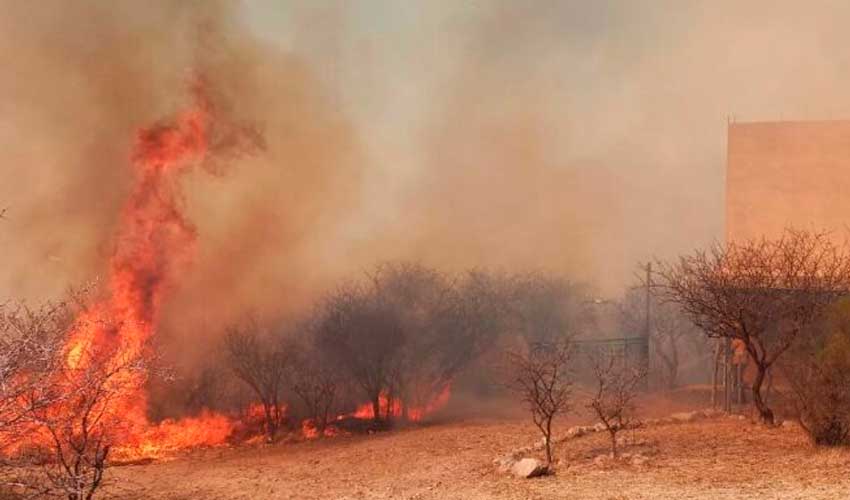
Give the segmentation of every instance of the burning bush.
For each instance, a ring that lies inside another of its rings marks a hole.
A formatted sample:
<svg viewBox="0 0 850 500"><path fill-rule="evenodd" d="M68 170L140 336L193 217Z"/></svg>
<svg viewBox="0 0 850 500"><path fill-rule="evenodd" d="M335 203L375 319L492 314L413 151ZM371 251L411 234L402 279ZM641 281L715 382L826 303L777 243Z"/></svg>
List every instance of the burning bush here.
<svg viewBox="0 0 850 500"><path fill-rule="evenodd" d="M435 270L417 264L393 263L380 265L363 281L351 283L326 296L317 311L315 333L319 348L361 389L372 405L371 414L376 422L402 416L408 419L416 419L409 409L424 408L444 394L455 376L485 349L487 334L498 335L502 329L492 327L501 315L499 305L480 274L470 273L461 279L453 280Z"/></svg>
<svg viewBox="0 0 850 500"><path fill-rule="evenodd" d="M77 295L78 308L71 307L68 302L33 310L22 306L12 311L5 311L0 322L0 341L6 349L2 362L2 425L0 429L4 455L10 464L22 467L13 476L18 487L44 495L58 495L73 500L91 499L101 484L111 448L131 442L145 422L139 421L126 396L140 391L149 373L150 352L144 346L128 345L120 339L70 350L66 344L71 331L82 328L115 329L113 325L85 325L79 315L88 305ZM42 474L32 474L32 465L40 466Z"/></svg>
<svg viewBox="0 0 850 500"><path fill-rule="evenodd" d="M19 442L21 431L28 429L27 418L31 413L56 403L54 398L63 396L47 389L61 367L61 354L73 317L68 303L48 304L34 309L22 304L7 304L0 307L0 450Z"/></svg>
<svg viewBox="0 0 850 500"><path fill-rule="evenodd" d="M284 422L286 409L286 405L283 399L283 392L287 382L285 377L290 373L291 354L284 351L281 343L272 338L261 338L260 329L255 320L250 319L239 325L231 326L226 334L225 343L229 364L236 376L251 388L261 405L267 442L273 442L278 430Z"/></svg>
<svg viewBox="0 0 850 500"><path fill-rule="evenodd" d="M300 401L304 409L305 420L302 425L303 434L307 437L321 437L328 433L335 432L329 427L338 413L339 395L344 384L337 369L331 364L324 353L316 347L312 337L299 342L294 339L286 344L293 358L291 377L291 390Z"/></svg>

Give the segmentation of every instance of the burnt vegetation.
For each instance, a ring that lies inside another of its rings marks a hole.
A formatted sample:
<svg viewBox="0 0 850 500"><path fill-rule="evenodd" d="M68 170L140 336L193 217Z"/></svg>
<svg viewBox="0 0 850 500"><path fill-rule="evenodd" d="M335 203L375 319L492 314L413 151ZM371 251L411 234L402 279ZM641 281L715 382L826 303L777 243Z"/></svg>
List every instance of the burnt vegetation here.
<svg viewBox="0 0 850 500"><path fill-rule="evenodd" d="M81 349L68 351L66 343L73 328L82 328L81 319L73 319L86 305L87 292L71 292L67 301L33 309L23 304L5 305L0 309L0 344L4 353L0 358L0 448L3 458L3 484L25 496L66 498L70 500L90 500L102 485L113 445L125 444L134 422L127 417L128 408L115 403L123 394L141 388L155 370L153 364L154 358L147 346L128 346L119 341L106 345L87 345ZM96 324L95 328L110 328L109 324Z"/></svg>
<svg viewBox="0 0 850 500"><path fill-rule="evenodd" d="M383 263L325 293L302 316L268 321L252 316L226 327L216 352L191 380L176 381L175 388L185 387L185 407L243 417L232 439L262 435L270 443L296 432L311 439L346 432L382 430L412 422L445 403L449 390L479 391L481 398L513 394L542 436L547 471L558 463L554 449L559 418L578 409L585 410L609 436L612 457L619 457L621 432L641 427L637 404L646 390L673 390L683 383L683 360L705 362L711 357L711 338L741 342L755 371L751 377L752 398L762 422L773 423L775 413L762 396L765 374L774 368L794 408L784 412L795 415L816 445L845 445L850 441L850 323L846 297L850 284L850 264L843 249L821 234L789 231L780 239L717 246L657 267L651 296L638 287L609 309L609 325L602 324L601 301L592 299L585 287L558 276L541 273L513 274L476 270L451 275L415 262ZM120 395L140 390L157 371L151 345L92 344L80 351L69 350L68 335L84 326L86 304L73 296L67 302L35 308L5 303L0 318L0 437L5 459L4 482L21 491L79 499L92 498L101 487L117 446L133 445L133 423ZM648 334L656 378L648 381L647 367L607 344L593 342L612 323L618 336ZM510 392L492 391L497 377ZM35 446L21 446L30 437Z"/></svg>

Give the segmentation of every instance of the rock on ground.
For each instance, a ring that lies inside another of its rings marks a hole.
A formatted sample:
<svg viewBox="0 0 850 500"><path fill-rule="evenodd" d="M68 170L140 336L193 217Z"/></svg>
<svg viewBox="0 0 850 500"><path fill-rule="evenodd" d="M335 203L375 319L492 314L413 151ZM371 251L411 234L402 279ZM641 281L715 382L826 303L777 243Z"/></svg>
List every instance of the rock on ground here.
<svg viewBox="0 0 850 500"><path fill-rule="evenodd" d="M497 467L498 471L504 473L511 471L512 467L516 464L517 460L518 459L511 455L507 455L496 459L494 463Z"/></svg>
<svg viewBox="0 0 850 500"><path fill-rule="evenodd" d="M692 422L698 420L702 415L697 412L679 412L671 415L670 418L677 422L685 423L688 422Z"/></svg>
<svg viewBox="0 0 850 500"><path fill-rule="evenodd" d="M512 474L518 477L525 478L531 478L541 476L547 472L547 468L543 463L536 459L532 458L525 458L514 463L511 469Z"/></svg>

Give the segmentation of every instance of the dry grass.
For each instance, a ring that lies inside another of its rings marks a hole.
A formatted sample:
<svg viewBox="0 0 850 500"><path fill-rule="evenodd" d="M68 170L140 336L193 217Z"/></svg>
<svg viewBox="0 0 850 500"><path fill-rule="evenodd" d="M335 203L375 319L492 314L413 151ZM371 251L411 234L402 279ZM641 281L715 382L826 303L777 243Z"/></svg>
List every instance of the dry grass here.
<svg viewBox="0 0 850 500"><path fill-rule="evenodd" d="M514 419L444 423L390 433L266 447L202 451L171 462L115 468L111 472L114 479L130 488L113 495L122 498L190 499L472 499L635 499L816 498L829 499L850 498L850 453L846 450L814 450L799 429L769 429L741 420L724 418L693 423L641 429L626 436L630 443L623 451L642 454L650 458L645 465L597 465L593 459L607 451L607 435L593 435L566 443L558 449L557 475L534 480L519 480L496 472L491 460L507 451L538 439L529 423Z"/></svg>

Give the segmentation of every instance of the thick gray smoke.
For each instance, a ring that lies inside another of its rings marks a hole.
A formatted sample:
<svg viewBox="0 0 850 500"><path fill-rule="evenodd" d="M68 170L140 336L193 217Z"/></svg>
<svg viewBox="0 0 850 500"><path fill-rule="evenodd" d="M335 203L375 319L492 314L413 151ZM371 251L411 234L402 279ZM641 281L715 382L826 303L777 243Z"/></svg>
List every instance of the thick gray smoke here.
<svg viewBox="0 0 850 500"><path fill-rule="evenodd" d="M387 0L358 2L302 2L288 9L273 8L273 2L252 4L257 24L275 39L306 55L356 124L369 158L360 215L353 224L362 236L353 247L359 260L420 256L436 265L543 266L566 272L593 283L603 295L618 294L631 279L637 261L689 251L723 235L726 120L816 119L850 117L848 37L841 21L850 11L846 2L828 1L804 5L798 2L604 1L395 2ZM261 14L286 11L283 19ZM280 22L293 29L273 31Z"/></svg>
<svg viewBox="0 0 850 500"><path fill-rule="evenodd" d="M266 316L297 310L335 280L387 259L419 259L438 267L552 268L593 284L602 294L617 294L630 279L636 261L692 249L722 235L725 128L729 116L742 120L850 117L850 75L845 2L818 2L816 6L770 2L594 2L578 1L398 2L386 0L355 2L77 1L8 2L3 0L0 25L0 203L10 208L0 228L0 297L47 298L104 273L121 207L133 178L127 157L137 129L169 116L186 100L185 84L192 72L202 72L235 119L253 123L265 134L266 152L222 166L217 176L200 170L185 179L185 206L199 233L196 259L167 302L164 336L186 356L230 319L250 308Z"/></svg>

